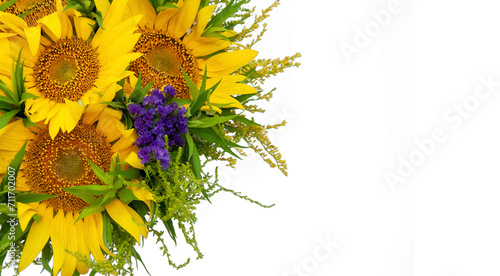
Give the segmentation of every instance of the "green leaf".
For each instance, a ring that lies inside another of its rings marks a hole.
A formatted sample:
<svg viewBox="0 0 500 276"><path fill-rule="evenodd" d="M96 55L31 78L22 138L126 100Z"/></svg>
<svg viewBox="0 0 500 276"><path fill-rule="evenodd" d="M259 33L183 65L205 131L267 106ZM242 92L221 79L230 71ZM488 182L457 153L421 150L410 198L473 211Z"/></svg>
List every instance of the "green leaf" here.
<svg viewBox="0 0 500 276"><path fill-rule="evenodd" d="M129 102L134 102L132 103L140 104L145 96L153 85L154 81L152 81L147 85L143 88L142 87L141 75L140 73L136 84L129 98Z"/></svg>
<svg viewBox="0 0 500 276"><path fill-rule="evenodd" d="M11 77L14 93L13 92L14 98L18 103L20 100L21 96L25 91L23 74L24 62L21 62L21 51L20 50L17 61L14 61L12 67Z"/></svg>
<svg viewBox="0 0 500 276"><path fill-rule="evenodd" d="M194 101L190 99L174 99L174 103L175 102L180 106L187 105L185 104L190 104Z"/></svg>
<svg viewBox="0 0 500 276"><path fill-rule="evenodd" d="M4 12L5 10L18 1L19 0L10 0L5 2L0 5L0 11Z"/></svg>
<svg viewBox="0 0 500 276"><path fill-rule="evenodd" d="M201 178L201 162L200 157L198 151L196 147L193 148L191 163L193 167L193 171L195 175L197 178Z"/></svg>
<svg viewBox="0 0 500 276"><path fill-rule="evenodd" d="M205 199L210 203L211 203L210 198L209 200L209 196L206 191L204 187L202 190L202 193Z"/></svg>
<svg viewBox="0 0 500 276"><path fill-rule="evenodd" d="M230 148L229 146L234 147L239 147L243 148L243 147L229 141L219 136L213 129L201 128L191 128L190 131L197 136L209 142L215 143L225 151L229 153L239 159L242 159L234 153Z"/></svg>
<svg viewBox="0 0 500 276"><path fill-rule="evenodd" d="M0 101L0 112L1 112L5 113L17 108L17 107L14 106L10 104Z"/></svg>
<svg viewBox="0 0 500 276"><path fill-rule="evenodd" d="M87 192L85 192L80 189L78 189L78 185L74 187L62 188L63 190L76 196L83 200L87 203L91 205L93 205L97 199L91 194Z"/></svg>
<svg viewBox="0 0 500 276"><path fill-rule="evenodd" d="M80 220L87 216L102 212L106 209L105 208L101 206L98 206L92 205L82 209L79 216L75 222L75 224Z"/></svg>
<svg viewBox="0 0 500 276"><path fill-rule="evenodd" d="M126 204L130 202L131 201L135 200L139 200L134 194L131 190L127 189L120 189L118 193L118 195L121 201L122 201Z"/></svg>
<svg viewBox="0 0 500 276"><path fill-rule="evenodd" d="M97 11L96 14L96 20L98 24L100 27L101 28L102 28L103 22L103 16L101 12L102 11Z"/></svg>
<svg viewBox="0 0 500 276"><path fill-rule="evenodd" d="M26 204L29 203L37 202L56 197L56 195L37 194L31 193L26 193L22 194L17 194L16 197L16 201L19 202Z"/></svg>
<svg viewBox="0 0 500 276"><path fill-rule="evenodd" d="M116 192L113 190L112 190L108 192L103 196L99 198L95 201L94 205L101 206L105 206L112 202L115 198L116 200Z"/></svg>
<svg viewBox="0 0 500 276"><path fill-rule="evenodd" d="M49 264L51 258L53 254L50 244L48 242L42 250L42 259L41 257L43 268L46 270L51 274L52 274L52 270Z"/></svg>
<svg viewBox="0 0 500 276"><path fill-rule="evenodd" d="M17 106L18 106L18 99L16 99L16 95L7 87L4 82L0 80L0 88L5 94L8 98L12 100L13 103Z"/></svg>
<svg viewBox="0 0 500 276"><path fill-rule="evenodd" d="M193 150L195 147L194 142L192 138L190 133L189 132L185 134L185 137L187 141L188 147L188 158L186 159L190 160L192 155L193 155Z"/></svg>
<svg viewBox="0 0 500 276"><path fill-rule="evenodd" d="M0 191L3 191L9 181L8 178L8 173L9 171L13 171L15 172L14 176L16 180L20 167L22 160L24 156L27 143L27 141L26 141L18 152L14 157L7 168L6 174L3 179L1 184Z"/></svg>
<svg viewBox="0 0 500 276"><path fill-rule="evenodd" d="M200 128L204 128L211 127L218 124L231 120L239 116L236 113L235 115L225 116L208 117L198 120L197 119L198 123L194 126L190 125L192 124L190 123L195 121L190 121L188 122L188 126Z"/></svg>
<svg viewBox="0 0 500 276"><path fill-rule="evenodd" d="M104 185L100 185L94 184L95 185L91 185L77 186L67 188L70 189L73 191L79 191L93 195L102 195L110 191L111 187L109 186Z"/></svg>
<svg viewBox="0 0 500 276"><path fill-rule="evenodd" d="M25 232L22 231L20 227L19 222L14 228L13 234L12 236L10 229L10 225L8 234L3 235L3 236L0 241L0 256L6 253L10 247L10 243L18 244L18 241L24 236ZM3 225L7 225L9 224L5 224ZM2 225L2 229L3 231L3 227Z"/></svg>
<svg viewBox="0 0 500 276"><path fill-rule="evenodd" d="M107 174L113 176L121 176L126 179L135 179L141 176L141 171L138 169L134 168L130 168L130 169L123 171L108 172Z"/></svg>
<svg viewBox="0 0 500 276"><path fill-rule="evenodd" d="M176 234L172 219L168 219L170 220L164 221L164 224L171 238L172 238L176 245L177 245L176 240L177 237Z"/></svg>
<svg viewBox="0 0 500 276"><path fill-rule="evenodd" d="M136 251L134 247L132 247L132 255L135 259L140 261L142 264L144 268L148 274L149 275L151 275L147 269L147 268L138 252ZM137 267L137 262L136 265Z"/></svg>
<svg viewBox="0 0 500 276"><path fill-rule="evenodd" d="M123 185L124 179L123 177L119 177L118 181L115 181L113 185L113 189L120 189Z"/></svg>
<svg viewBox="0 0 500 276"><path fill-rule="evenodd" d="M91 160L87 159L96 176L103 182L109 186L112 186L113 184L113 177L104 172L101 168L92 162Z"/></svg>
<svg viewBox="0 0 500 276"><path fill-rule="evenodd" d="M171 3L166 3L156 9L156 12L159 13L164 10L166 9L173 8L178 9L180 8L175 5Z"/></svg>
<svg viewBox="0 0 500 276"><path fill-rule="evenodd" d="M189 106L187 114L188 117L193 114L194 114L207 102L208 96L208 91L202 91L199 96L198 96L194 102L194 103Z"/></svg>
<svg viewBox="0 0 500 276"><path fill-rule="evenodd" d="M254 96L260 94L258 93L255 93L251 94L246 94L237 96L234 98L240 102L246 101L247 100Z"/></svg>
<svg viewBox="0 0 500 276"><path fill-rule="evenodd" d="M0 96L0 102L3 102L14 106L11 107L18 107L18 103L16 102L12 99L10 97Z"/></svg>
<svg viewBox="0 0 500 276"><path fill-rule="evenodd" d="M183 68L181 66L181 70L185 80L189 88L191 97L194 101L195 100L198 98L200 92L197 87L196 85L187 74Z"/></svg>
<svg viewBox="0 0 500 276"><path fill-rule="evenodd" d="M105 245L109 248L110 248L112 244L112 240L111 231L112 229L110 216L105 213L103 215L102 213L103 223L103 240Z"/></svg>
<svg viewBox="0 0 500 276"><path fill-rule="evenodd" d="M233 0L231 2L227 4L225 8L219 13L215 16L212 17L207 26L207 30L211 27L215 27L219 26L229 18L233 16L237 12L238 12L242 4L248 3L248 0L244 0L236 2L235 4Z"/></svg>
<svg viewBox="0 0 500 276"><path fill-rule="evenodd" d="M15 109L3 114L4 115L0 116L0 129L4 128L15 115L20 111L19 109Z"/></svg>

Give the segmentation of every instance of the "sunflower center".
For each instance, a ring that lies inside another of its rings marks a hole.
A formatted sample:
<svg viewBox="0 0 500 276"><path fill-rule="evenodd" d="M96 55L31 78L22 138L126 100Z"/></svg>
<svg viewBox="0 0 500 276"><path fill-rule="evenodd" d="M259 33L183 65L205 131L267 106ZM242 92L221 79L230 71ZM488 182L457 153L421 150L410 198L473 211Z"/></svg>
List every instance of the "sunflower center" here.
<svg viewBox="0 0 500 276"><path fill-rule="evenodd" d="M80 150L71 148L59 148L52 164L52 168L56 176L60 179L67 181L77 181L82 178L85 173L85 164L86 164L83 153Z"/></svg>
<svg viewBox="0 0 500 276"><path fill-rule="evenodd" d="M179 40L162 31L148 28L137 30L142 34L135 46L133 51L146 54L131 63L129 70L133 71L137 77L141 72L142 87L153 81L153 88L162 88L166 85L172 85L177 91L176 98L183 98L190 99L189 89L184 79L181 69L181 66L190 78L196 83L200 81L198 65L195 57L191 55L183 43Z"/></svg>
<svg viewBox="0 0 500 276"><path fill-rule="evenodd" d="M63 104L65 99L76 101L93 88L99 72L99 59L96 51L92 46L90 42L75 37L60 40L46 47L42 53L38 55L33 71L35 86L44 97Z"/></svg>
<svg viewBox="0 0 500 276"><path fill-rule="evenodd" d="M37 20L56 11L56 0L19 0L4 11L16 15L20 15L24 13L30 11L24 18L25 22L27 22L28 26L37 26ZM0 4L6 2L6 0L0 0Z"/></svg>
<svg viewBox="0 0 500 276"><path fill-rule="evenodd" d="M81 199L63 190L62 188L96 184L103 184L94 173L87 160L88 159L97 165L105 171L109 170L112 155L111 146L104 135L96 130L96 126L84 124L80 122L71 133L59 132L53 141L49 134L48 130L42 130L30 143L25 156L26 166L24 170L27 184L33 193L55 195L53 198L43 201L48 205L53 207L54 211L59 210L66 212L76 212L89 205Z"/></svg>
<svg viewBox="0 0 500 276"><path fill-rule="evenodd" d="M158 72L163 73L169 75L178 75L181 71L181 60L170 47L167 46L155 48L151 50L146 54L146 58L152 68L156 69Z"/></svg>
<svg viewBox="0 0 500 276"><path fill-rule="evenodd" d="M53 63L51 68L50 69L50 77L54 80L62 84L63 84L71 80L76 74L78 68L77 67L76 61L75 59L65 58L61 58Z"/></svg>

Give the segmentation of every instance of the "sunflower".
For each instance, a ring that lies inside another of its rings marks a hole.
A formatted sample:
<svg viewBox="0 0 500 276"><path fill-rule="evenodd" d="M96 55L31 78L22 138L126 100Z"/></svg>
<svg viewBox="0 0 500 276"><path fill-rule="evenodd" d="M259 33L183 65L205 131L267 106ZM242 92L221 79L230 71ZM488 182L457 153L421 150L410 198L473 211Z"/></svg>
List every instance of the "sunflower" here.
<svg viewBox="0 0 500 276"><path fill-rule="evenodd" d="M228 40L218 37L204 37L203 34L215 9L215 5L207 6L199 10L201 0L181 0L174 4L177 8L167 8L157 14L148 0L138 0L128 2L128 16L145 15L138 23L139 28L137 32L141 35L133 51L144 55L132 62L129 69L135 73L130 82L133 88L140 73L143 86L153 81L153 87L161 89L168 84L173 86L177 91L177 98L191 99L189 89L184 79L181 68L183 68L189 77L200 87L206 65L207 71L207 87L211 87L221 80L221 82L210 98L210 103L220 107L244 107L231 95L256 93L255 89L248 85L241 83L246 77L242 75L230 75L247 64L256 57L257 52L250 49L231 51L224 51L233 44Z"/></svg>
<svg viewBox="0 0 500 276"><path fill-rule="evenodd" d="M73 9L64 10L60 0L56 0L58 11L38 20L40 25L29 27L25 21L14 15L7 13L0 13L0 21L17 35L5 38L10 43L0 42L0 74L9 77L13 59L17 59L20 52L24 64L27 92L39 97L27 100L25 113L29 116L32 121L42 121L49 126L49 134L53 139L59 131L70 132L78 123L87 105L96 103L116 82L132 74L126 69L132 60L137 58L142 54L130 53L141 34L134 33L139 17L133 17L122 22L121 18L126 6L127 0L115 0L110 6L102 23L102 27L93 35L93 21L80 15Z"/></svg>
<svg viewBox="0 0 500 276"><path fill-rule="evenodd" d="M117 157L133 165L141 165L136 154L137 149L134 145L137 135L133 129L129 130L120 122L121 112L108 108L95 112L87 112L70 133L60 131L53 140L43 122L37 127L24 128L22 120L13 121L0 131L0 174L5 174L8 163L28 139L26 152L21 165L21 171L18 176L16 188L19 191L28 191L39 194L55 195L55 197L38 202L25 204L18 202L18 215L21 228L23 232L36 213L40 219L33 221L26 240L19 264L20 271L26 268L35 258L50 239L54 254L53 265L54 276L60 271L63 276L74 274L76 268L80 274L88 273L88 267L66 251L77 253L90 261L90 252L96 261L106 260L101 250L113 256L112 252L103 243L103 214L99 213L87 216L75 223L81 209L88 205L82 200L60 188L101 183L86 160L88 159L106 171L110 166L111 160ZM130 207L117 198L105 207L107 214L119 225L129 233L140 243L141 236L146 237L148 233L146 226L141 226L142 218ZM143 189L127 187L141 200L151 206L152 195Z"/></svg>
<svg viewBox="0 0 500 276"><path fill-rule="evenodd" d="M37 20L56 11L56 0L19 0L13 4L4 11L18 16L27 13L27 15L23 18L26 23L30 26L37 26ZM0 4L5 2L8 0L0 0Z"/></svg>

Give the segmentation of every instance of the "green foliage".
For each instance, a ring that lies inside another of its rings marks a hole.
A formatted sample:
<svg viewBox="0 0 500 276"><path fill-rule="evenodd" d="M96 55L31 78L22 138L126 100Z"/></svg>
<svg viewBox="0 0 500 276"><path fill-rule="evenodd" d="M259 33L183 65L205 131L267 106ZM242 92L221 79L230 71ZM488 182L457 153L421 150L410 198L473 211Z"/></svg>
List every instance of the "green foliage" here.
<svg viewBox="0 0 500 276"><path fill-rule="evenodd" d="M0 96L0 113L4 113L0 117L0 129L4 128L10 121L14 116L23 117L26 122L25 124L32 125L34 124L24 114L24 102L29 99L37 98L37 96L26 92L26 89L24 83L25 81L23 75L24 62L21 62L21 54L20 52L17 61L13 61L11 73L11 78L12 90L0 79L0 89L5 96Z"/></svg>

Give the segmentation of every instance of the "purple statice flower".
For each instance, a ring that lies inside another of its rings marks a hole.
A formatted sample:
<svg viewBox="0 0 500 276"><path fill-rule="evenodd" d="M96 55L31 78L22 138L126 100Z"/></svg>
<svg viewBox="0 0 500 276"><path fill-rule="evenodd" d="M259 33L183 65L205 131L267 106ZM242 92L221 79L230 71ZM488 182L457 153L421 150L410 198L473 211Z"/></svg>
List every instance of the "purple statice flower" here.
<svg viewBox="0 0 500 276"><path fill-rule="evenodd" d="M183 142L182 135L187 133L188 120L185 116L186 110L184 107L180 107L173 100L176 94L176 90L168 84L161 93L158 89L153 89L150 94L144 98L140 105L132 103L128 105L128 109L134 121L134 126L138 133L138 138L134 144L139 148L138 156L141 160L143 165L155 160L159 161L163 169L167 169L171 160L169 150L175 147L183 147Z"/></svg>

